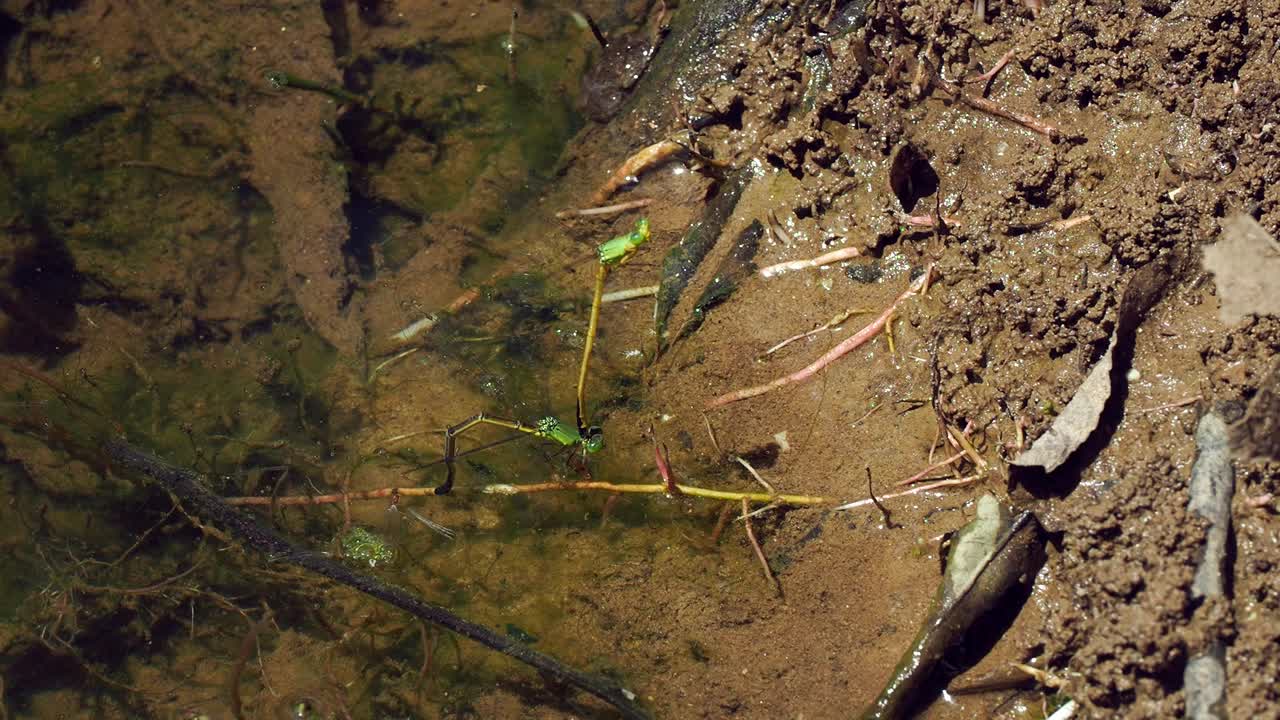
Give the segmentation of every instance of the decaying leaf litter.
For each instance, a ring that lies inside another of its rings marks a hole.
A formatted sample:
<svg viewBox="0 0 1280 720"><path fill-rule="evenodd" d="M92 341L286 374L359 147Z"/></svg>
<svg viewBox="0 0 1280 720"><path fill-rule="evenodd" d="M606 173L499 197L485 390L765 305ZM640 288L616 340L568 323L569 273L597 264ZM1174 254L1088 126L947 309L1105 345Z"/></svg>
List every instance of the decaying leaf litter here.
<svg viewBox="0 0 1280 720"><path fill-rule="evenodd" d="M557 226L552 213L583 208L627 156L695 124L699 151L732 168L761 167L681 274L689 291L673 298L658 259L681 248L689 228L733 181L684 172L681 161L651 169L610 204L643 194L655 232L647 269L640 257L610 282L655 285L676 331L702 322L657 360L651 304L633 302L606 309L592 381L609 448L592 470L598 483L635 478L654 465L648 425L671 447L668 472L700 487L759 492L728 455L746 457L780 494L859 502L867 467L895 528L868 503L848 511L774 509L751 518L753 533L718 532L715 550L701 549L723 509L686 500L640 507L604 564L575 565L589 548L570 525L536 524L555 547L565 593L550 610L576 647L535 632L572 657L606 657L659 716L851 715L874 698L926 614L938 575L938 536L967 525L983 492L1035 513L1056 537L1033 596L986 659L960 681L973 685L1034 657L1085 715L1166 716L1183 710L1182 668L1215 639L1226 649L1228 709L1244 717L1274 704L1275 654L1267 652L1279 602L1266 583L1275 552L1275 468L1265 462L1237 463L1235 596L1200 605L1188 589L1204 537L1186 511L1195 417L1211 406L1240 423L1273 392L1277 320L1264 314L1224 327L1214 316L1214 284L1199 274L1199 247L1218 238L1218 219L1228 209L1252 213L1265 228L1276 228L1277 153L1263 118L1277 101L1266 49L1275 45L1275 7L1215 5L1196 15L1155 5L1116 10L1086 3L980 8L927 3L859 12L839 4L752 12L752 41L727 45L729 75L698 78L692 103L641 81L615 122L584 128L563 156L564 177L522 212L517 270L573 267L572 255L630 227L633 215L578 215ZM464 386L495 382L440 351L449 334L426 345L426 359L386 365L369 396L341 381L328 383L334 404L375 420L344 445L365 455L392 437L456 423L487 400ZM333 316L344 329L358 315L368 338L387 338L452 302L458 327L484 329L487 309L457 302L469 288L427 281L426 269L455 266L460 241L424 249L385 283ZM1131 331L1131 345L1096 418L1053 471L1032 478L1005 466L1051 433L1099 362ZM932 288L887 314L866 343L799 382L702 414L715 396L796 373L868 324L860 315L754 362L766 349L856 307L878 316L930 265L938 274ZM867 258L765 278L745 275L729 297L707 291L753 221L772 229L750 261L761 267L855 247ZM908 141L938 178L937 188L908 209L890 183L890 159ZM1036 695L978 694L924 711L935 717L1041 711ZM1164 298L1126 327L1124 289L1156 261L1168 266ZM364 491L405 482L400 475L362 466L328 475L330 489ZM543 403L564 410L572 383L572 347L555 350ZM500 506L423 507L452 526L484 528ZM895 499L892 485L938 466L918 480L969 484ZM430 220L445 238L472 236L476 224L460 213ZM752 545L766 554L785 601L758 577ZM503 689L473 700L481 710L512 709L515 695ZM591 495L539 508L601 512ZM588 295L590 275L573 269L555 281ZM547 472L574 473L545 464L519 471L533 483ZM660 52L648 78L671 79ZM668 43L686 43L678 10ZM442 375L464 378L462 389L433 381ZM361 522L373 511L356 506L345 513ZM501 388L486 401L511 406Z"/></svg>

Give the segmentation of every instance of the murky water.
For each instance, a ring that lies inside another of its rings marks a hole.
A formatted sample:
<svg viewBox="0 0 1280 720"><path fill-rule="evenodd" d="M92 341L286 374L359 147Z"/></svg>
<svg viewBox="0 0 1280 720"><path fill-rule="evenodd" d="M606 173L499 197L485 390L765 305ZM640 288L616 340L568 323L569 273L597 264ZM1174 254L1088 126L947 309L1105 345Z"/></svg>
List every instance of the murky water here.
<svg viewBox="0 0 1280 720"><path fill-rule="evenodd" d="M105 466L96 443L117 436L199 473L222 495L274 499L250 511L303 546L338 555L347 526L365 529L394 552L351 559L362 569L584 669L626 678L609 660L607 636L585 638L565 619L592 600L580 591L638 555L653 555L692 534L688 507L680 502L633 500L610 508L600 492L484 495L483 485L581 477L579 455L531 437L458 460L458 488L448 497L379 498L311 506L288 505L290 497L440 484L444 428L481 410L531 423L547 414L573 421L572 379L586 324L584 300L563 284L587 252L547 265L502 238L554 172L564 142L582 123L570 97L592 40L566 13L538 6L525 13L512 36L505 8L430 8L439 17L357 17L355 7L276 8L217 16L196 5L114 7L33 8L1 28L12 51L4 68L0 211L6 221L1 319L4 519L5 706L9 716L314 717L494 716L474 706L495 684L540 697L512 663L373 601L225 543L216 527L199 531L162 490ZM591 471L615 481L647 481L644 443L607 443ZM351 314L358 303L370 309L371 341L358 353L340 353L316 327ZM412 343L391 343L389 331L425 318L472 285L482 297ZM349 233L340 248L319 248L325 236L280 241L301 229L279 210L284 195L296 210ZM333 292L298 306L296 291L340 277ZM507 432L483 426L460 439L463 452ZM131 40L96 36L94 8L114 30L135 30ZM297 259L313 250L338 261L318 268ZM268 105L285 112L268 126L256 119ZM324 188L334 189L343 207L325 206ZM426 526L426 519L453 531L452 539ZM266 70L292 76L271 86ZM263 143L280 150L269 165Z"/></svg>

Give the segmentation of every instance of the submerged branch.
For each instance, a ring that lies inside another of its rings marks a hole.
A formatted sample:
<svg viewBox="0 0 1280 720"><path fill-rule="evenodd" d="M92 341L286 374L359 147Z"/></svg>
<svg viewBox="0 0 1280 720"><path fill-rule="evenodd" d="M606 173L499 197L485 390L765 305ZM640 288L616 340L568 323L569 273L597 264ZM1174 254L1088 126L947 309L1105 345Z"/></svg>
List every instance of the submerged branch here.
<svg viewBox="0 0 1280 720"><path fill-rule="evenodd" d="M261 525L249 515L235 510L225 501L206 488L203 478L192 470L173 466L118 439L105 441L102 448L107 457L119 467L146 474L179 499L191 514L230 533L244 543L274 561L290 564L328 578L399 608L421 619L452 631L531 666L550 678L588 692L615 707L625 718L641 720L648 716L632 702L633 695L606 679L581 672L483 625L466 620L443 607L426 601L402 589L387 585L372 577L356 571L323 554L298 547L276 531Z"/></svg>

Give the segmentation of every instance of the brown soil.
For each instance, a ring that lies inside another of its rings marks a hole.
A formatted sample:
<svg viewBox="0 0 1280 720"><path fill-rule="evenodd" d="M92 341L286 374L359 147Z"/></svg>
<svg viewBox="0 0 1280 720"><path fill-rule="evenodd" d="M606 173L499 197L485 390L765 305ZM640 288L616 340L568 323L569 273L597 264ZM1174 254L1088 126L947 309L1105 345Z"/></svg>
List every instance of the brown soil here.
<svg viewBox="0 0 1280 720"><path fill-rule="evenodd" d="M461 466L459 492L418 507L462 535L454 545L416 533L393 580L496 627L509 622L538 637L536 647L589 670L615 673L659 718L849 718L874 698L920 627L938 586L940 540L966 523L984 491L1036 512L1051 536L1048 560L1023 606L1005 609L1007 628L957 685L1006 674L1009 662L1036 662L1082 707L1077 717L1170 717L1183 713L1182 671L1189 657L1215 640L1226 643L1230 717L1280 717L1279 518L1280 459L1237 463L1230 600L1196 605L1188 595L1205 528L1187 509L1196 417L1211 406L1237 420L1256 397L1274 397L1280 321L1262 316L1226 328L1217 320L1213 278L1200 271L1200 251L1228 212L1249 212L1275 235L1280 228L1280 156L1272 120L1280 110L1280 3L1061 0L1036 13L1017 3L989 4L985 23L963 2L877 3L864 30L824 39L825 2L759 32L733 35L729 75L658 103L633 102L611 121L582 128L561 155L557 175L480 256L492 211L521 191L528 173L512 152L483 155L461 140L405 141L369 179L375 195L404 208L421 199L410 179L460 157L477 159L462 200L389 232L414 250L364 283L345 257L344 177L320 124L337 113L325 95L265 93L257 79L268 66L333 83L346 62L503 36L508 5L371 3L345 9L351 57L336 59L320 9L307 4L240 11L228 22L241 53L215 85L193 69L186 86L236 118L242 137L217 144L274 209L278 272L221 288L216 313L192 297L168 314L79 305L68 337L80 349L46 365L66 382L160 362L167 377L211 367L252 380L169 409L195 427L159 415L150 431L170 439L244 437L222 460L253 466L249 445L283 437L316 486L365 489L439 480L372 459L409 447L427 457L438 438L387 439L455 423L482 408L527 418L552 407L570 418L584 311L517 326L501 291L490 292L407 358L369 372L405 345L388 337L459 295L475 260L496 278L534 270L553 291L589 297L593 244L629 230L636 216L555 220L554 212L580 205L629 154L705 115L698 147L721 164L760 169L670 321L678 330L739 231L776 213L791 241L766 240L754 261L761 266L855 245L865 256L837 267L750 278L693 333L654 359L653 308L646 300L605 306L588 395L609 440L590 467L595 479L655 483L651 426L683 483L747 491L759 489L731 455L745 456L779 492L851 500L867 497L867 469L878 497L951 450L936 445L940 417L957 429L968 425L990 472L975 485L886 500L891 523L875 509L773 509L752 520L782 593L764 577L739 521L712 540L721 506L691 499L625 498L615 505L589 493L551 493L514 500L476 493L479 484L575 478L528 447ZM300 591L264 569L278 598L314 592L313 609L277 621L240 685L260 718L287 711L294 698L334 714L346 706L443 717L610 717L598 706L561 706L532 678L468 688L468 678L524 677L505 662L449 643L346 591L311 585ZM1005 460L1045 431L1107 347L1127 280L1152 261L1172 268L1163 297L1138 326L1127 387L1079 456L1048 478L1011 474ZM136 661L119 675L150 712L225 714L224 675L243 643L244 618L218 606L229 629L175 633L167 664ZM661 259L699 216L718 182L689 163L666 164L614 199L651 198L652 241L608 279L612 289L657 283ZM893 348L880 336L809 380L708 412L709 399L798 370L875 317L929 264L939 276L926 296L906 302L892 321ZM244 331L275 318L283 287L341 359L312 373L296 340L284 352ZM907 143L926 156L939 184L911 212L949 217L945 231L909 230L889 181L891 159ZM91 2L46 21L64 49L35 41L34 67L84 47L96 20L137 28L146 8ZM1033 687L934 700L922 718L1041 717L1048 689ZM984 91L991 102L1057 127L1056 140L965 105L924 81L931 66L953 81L983 72L1008 51L1013 58ZM6 457L37 479L65 473L89 496L100 468L56 457L26 436L4 437ZM144 279L79 267L152 307L184 282L182 258L165 255ZM138 53L163 66L208 38L184 24L158 41L101 50L124 69ZM653 3L586 3L607 29L644 27ZM567 20L539 4L521 14L522 32L545 42ZM52 716L75 704L67 688L36 692L20 716ZM762 359L771 345L854 308L853 318ZM337 512L287 515L286 528L327 540L310 522L337 523ZM309 391L266 409L294 362ZM382 524L384 504L353 506L354 522ZM320 428L305 419L311 397L323 397L330 420ZM36 642L16 629L4 647L15 658ZM74 519L38 514L54 533L76 533ZM576 94L585 50L578 50L563 92ZM32 627L64 626L62 611L44 608ZM810 90L819 58L829 62L829 83ZM3 306L4 334L26 321ZM37 514L38 501L21 500L8 512ZM223 329L212 341L180 323ZM537 364L509 350L519 338ZM283 22L291 40L268 39ZM430 82L420 67L406 82Z"/></svg>

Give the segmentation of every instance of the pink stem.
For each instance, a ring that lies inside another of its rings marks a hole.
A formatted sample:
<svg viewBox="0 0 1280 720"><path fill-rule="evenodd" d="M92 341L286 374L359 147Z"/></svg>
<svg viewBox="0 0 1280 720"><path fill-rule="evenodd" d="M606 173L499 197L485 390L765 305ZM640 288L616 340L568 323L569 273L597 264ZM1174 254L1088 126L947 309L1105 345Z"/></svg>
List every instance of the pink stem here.
<svg viewBox="0 0 1280 720"><path fill-rule="evenodd" d="M965 451L962 451L947 459L931 465L917 474L909 478L898 483L899 486L909 485L922 479L929 473L935 470L949 465L959 459L965 456Z"/></svg>
<svg viewBox="0 0 1280 720"><path fill-rule="evenodd" d="M814 376L828 365L864 344L882 331L898 307L903 301L920 293L929 281L933 271L933 266L929 266L924 273L901 294L894 301L878 318L854 335L845 340L803 369L776 379L768 383L727 393L714 399L707 404L707 410L760 395L779 387L806 380Z"/></svg>

